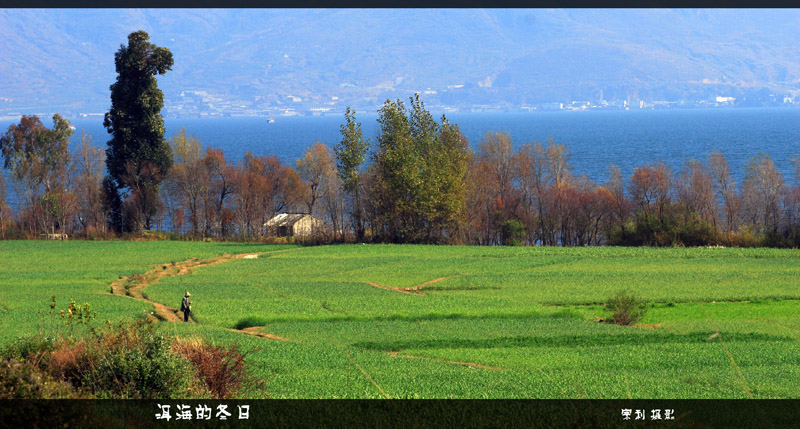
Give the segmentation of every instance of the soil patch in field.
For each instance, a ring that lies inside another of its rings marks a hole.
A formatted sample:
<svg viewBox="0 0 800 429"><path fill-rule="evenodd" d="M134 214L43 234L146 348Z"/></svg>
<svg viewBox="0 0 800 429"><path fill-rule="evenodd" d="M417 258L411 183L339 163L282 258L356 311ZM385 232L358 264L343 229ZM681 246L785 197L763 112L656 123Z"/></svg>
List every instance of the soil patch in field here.
<svg viewBox="0 0 800 429"><path fill-rule="evenodd" d="M440 282L446 280L466 275L469 275L466 273L455 275L453 276L443 277L432 280L413 286L404 288L387 286L372 282L366 282L368 285L382 289L398 291L398 292L415 295L424 296L424 292L419 292L423 287L435 284Z"/></svg>
<svg viewBox="0 0 800 429"><path fill-rule="evenodd" d="M401 354L399 351L394 351L389 354L394 357L400 357L414 359L422 359L434 361L444 363L452 364L464 366L480 369L498 371L503 371L506 369L498 367L494 367L472 362L451 361L447 360L421 356L417 356Z"/></svg>
<svg viewBox="0 0 800 429"><path fill-rule="evenodd" d="M281 341L290 341L289 339L261 331L261 327L256 326L256 327L245 328L240 330L232 329L229 330L236 332L243 333L254 336Z"/></svg>

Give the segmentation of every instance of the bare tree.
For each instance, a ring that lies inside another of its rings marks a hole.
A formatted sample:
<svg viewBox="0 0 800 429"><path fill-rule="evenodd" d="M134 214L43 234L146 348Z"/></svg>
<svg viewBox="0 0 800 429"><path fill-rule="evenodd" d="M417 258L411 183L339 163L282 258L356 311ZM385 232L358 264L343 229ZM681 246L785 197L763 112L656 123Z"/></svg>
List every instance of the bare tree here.
<svg viewBox="0 0 800 429"><path fill-rule="evenodd" d="M716 219L717 219L713 185L713 177L712 173L708 171L702 163L696 160L692 159L685 164L682 168L681 173L675 183L676 196L688 212L699 215L701 219L711 224L716 228Z"/></svg>
<svg viewBox="0 0 800 429"><path fill-rule="evenodd" d="M796 157L792 159L795 163L795 186L785 192L784 202L785 224L782 226L786 236L794 247L800 246L800 158Z"/></svg>
<svg viewBox="0 0 800 429"><path fill-rule="evenodd" d="M267 232L263 224L280 212L294 210L302 203L302 183L295 169L289 166L283 166L277 156L265 156L257 157L248 152L245 156L243 162L238 165L232 177L234 191L233 210L240 235L246 238L257 236L262 236Z"/></svg>
<svg viewBox="0 0 800 429"><path fill-rule="evenodd" d="M206 230L201 202L207 195L209 191L209 178L203 162L202 145L196 136L188 136L185 126L169 142L169 146L173 160L173 165L165 181L172 197L171 211L187 209L188 213L188 218L190 225L190 234L199 235ZM172 218L175 220L175 213Z"/></svg>
<svg viewBox="0 0 800 429"><path fill-rule="evenodd" d="M552 212L553 222L559 225L558 236L552 238L554 244L560 243L564 246L572 241L570 236L574 207L571 200L576 199L573 182L568 162L568 154L563 144L555 144L551 137L548 141L545 160L545 171L550 183L551 193L554 197L552 201Z"/></svg>
<svg viewBox="0 0 800 429"><path fill-rule="evenodd" d="M307 191L305 201L308 213L314 215L314 208L316 201L322 197L327 187L325 181L332 177L330 171L335 171L336 167L334 158L328 147L317 140L315 144L309 147L303 157L296 161L297 166L296 170L303 182Z"/></svg>
<svg viewBox="0 0 800 429"><path fill-rule="evenodd" d="M572 225L574 231L570 234L572 238L571 245L597 245L601 243L601 233L604 221L611 216L611 210L613 206L613 195L604 187L595 184L584 175L576 180L574 186L570 186L571 190L568 196L567 205L571 207L570 211L575 220Z"/></svg>
<svg viewBox="0 0 800 429"><path fill-rule="evenodd" d="M663 219L664 209L670 200L670 192L671 174L667 166L661 162L655 165L647 165L635 169L631 177L629 185L629 190L632 200L636 207L649 217L655 213L659 219Z"/></svg>
<svg viewBox="0 0 800 429"><path fill-rule="evenodd" d="M545 170L546 152L540 141L535 143L527 143L520 147L513 159L514 175L520 189L525 210L528 214L526 223L530 242L535 243L540 240L544 243L546 218L545 214L548 210L549 200L547 179Z"/></svg>
<svg viewBox="0 0 800 429"><path fill-rule="evenodd" d="M260 229L256 228L259 208L258 194L262 186L259 176L252 171L248 164L249 157L245 155L245 162L240 163L234 171L232 178L234 193L233 203L234 217L240 235L244 238L248 238L257 234Z"/></svg>
<svg viewBox="0 0 800 429"><path fill-rule="evenodd" d="M208 213L210 232L224 237L228 233L231 226L232 218L232 213L226 204L227 199L233 192L233 186L232 178L234 171L232 167L228 165L223 152L217 149L208 148L203 159L203 164L208 174L209 186L209 190L204 204Z"/></svg>
<svg viewBox="0 0 800 429"><path fill-rule="evenodd" d="M610 211L612 217L610 220L615 224L619 225L624 236L625 232L625 223L631 213L631 203L625 194L625 184L624 179L619 168L613 165L610 168L609 176L606 187L614 198L608 202L611 204Z"/></svg>
<svg viewBox="0 0 800 429"><path fill-rule="evenodd" d="M347 210L346 201L346 195L341 185L335 169L332 169L326 172L326 176L323 180L324 188L322 194L322 200L327 217L331 224L333 237L335 240L338 231L339 236L339 240L344 241L344 232L345 228L344 221L344 217Z"/></svg>
<svg viewBox="0 0 800 429"><path fill-rule="evenodd" d="M157 165L149 161L144 161L141 165L137 165L133 160L129 160L124 171L124 179L129 185L130 193L123 203L122 207L126 225L132 230L139 231L151 228L163 208L160 198L159 186L162 179L162 174Z"/></svg>
<svg viewBox="0 0 800 429"><path fill-rule="evenodd" d="M491 169L484 160L471 156L468 161L468 166L466 177L466 208L465 212L467 229L463 241L472 244L486 245L491 244L499 232L492 229L491 214L496 202L493 196L493 188L491 182Z"/></svg>
<svg viewBox="0 0 800 429"><path fill-rule="evenodd" d="M0 171L0 239L5 239L6 224L11 217L11 211L6 202L6 188L4 176L2 171Z"/></svg>
<svg viewBox="0 0 800 429"><path fill-rule="evenodd" d="M782 176L768 155L760 154L748 161L742 193L745 211L748 221L752 226L765 232L777 232L781 216L780 203L782 195L786 190L786 186Z"/></svg>
<svg viewBox="0 0 800 429"><path fill-rule="evenodd" d="M485 162L490 169L493 189L500 202L503 207L507 205L506 196L510 191L513 185L512 164L512 140L507 132L488 132L478 145L477 156L480 161Z"/></svg>
<svg viewBox="0 0 800 429"><path fill-rule="evenodd" d="M564 144L555 144L551 137L547 144L545 168L546 166L547 175L550 181L554 186L559 187L570 178L570 171L568 161L568 153Z"/></svg>
<svg viewBox="0 0 800 429"><path fill-rule="evenodd" d="M713 179L713 188L717 196L723 207L721 211L723 215L725 229L728 233L733 232L737 226L741 203L736 187L736 183L733 178L728 164L724 156L719 152L715 150L709 157L708 163ZM717 222L717 224L722 224L723 222Z"/></svg>
<svg viewBox="0 0 800 429"><path fill-rule="evenodd" d="M108 221L103 209L102 181L105 168L105 151L93 145L91 136L82 131L80 144L73 160L72 171L74 176L73 183L73 191L77 199L78 220L84 232L89 233L93 232L106 233Z"/></svg>

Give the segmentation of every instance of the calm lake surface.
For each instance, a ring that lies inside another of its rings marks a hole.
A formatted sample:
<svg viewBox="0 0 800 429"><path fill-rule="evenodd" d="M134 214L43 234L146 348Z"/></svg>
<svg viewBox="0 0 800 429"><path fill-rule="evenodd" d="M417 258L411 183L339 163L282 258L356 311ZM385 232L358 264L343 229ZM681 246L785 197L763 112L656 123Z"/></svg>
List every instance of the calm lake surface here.
<svg viewBox="0 0 800 429"><path fill-rule="evenodd" d="M626 177L632 174L634 168L646 164L661 161L678 170L689 158L704 161L714 148L726 156L736 178L741 181L747 161L758 153L766 153L772 158L789 183L795 183L793 157L800 157L800 108L739 108L734 109L707 109L620 111L567 111L520 113L476 113L447 115L449 122L458 124L474 149L487 131L508 131L515 145L538 141L545 143L548 137L566 145L573 172L578 175L584 174L599 183L606 180L610 164L618 166ZM188 134L197 136L204 145L222 149L229 161L240 161L246 152L261 155L275 154L285 163L293 164L303 154L306 148L318 140L332 147L341 139L339 128L344 121L342 116L276 117L272 124L261 118L165 119L166 137L172 137L185 125ZM102 125L102 119L82 119L71 122L76 128L73 145L79 142L82 129L93 136L94 144L104 147L109 137ZM378 132L377 115L360 112L356 115L366 136L374 139ZM12 121L1 121L0 131L5 132ZM52 126L51 118L42 118L46 126Z"/></svg>

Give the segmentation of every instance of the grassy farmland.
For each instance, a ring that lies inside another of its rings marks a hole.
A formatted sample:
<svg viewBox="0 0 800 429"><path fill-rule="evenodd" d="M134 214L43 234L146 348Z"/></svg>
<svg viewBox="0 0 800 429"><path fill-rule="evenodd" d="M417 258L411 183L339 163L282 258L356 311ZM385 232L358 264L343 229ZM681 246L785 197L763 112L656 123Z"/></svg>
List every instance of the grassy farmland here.
<svg viewBox="0 0 800 429"><path fill-rule="evenodd" d="M256 259L239 259L197 269L186 275L164 277L144 290L147 299L176 308L185 289L192 292L195 324L161 322L170 333L201 336L218 343L235 342L252 351L249 362L268 382L268 394L274 398L743 398L798 398L800 373L800 251L768 249L541 248L509 248L364 245L305 247L218 243L126 242L0 242L0 290L2 294L2 342L35 330L40 322L35 312L45 309L52 294L62 303L72 298L93 303L103 321L146 316L152 305L109 293L109 284L120 276L146 272L157 264L236 253L264 252ZM620 288L627 288L651 304L641 326L626 327L597 323L608 315L602 304ZM259 338L236 331L247 328L278 336L290 341Z"/></svg>

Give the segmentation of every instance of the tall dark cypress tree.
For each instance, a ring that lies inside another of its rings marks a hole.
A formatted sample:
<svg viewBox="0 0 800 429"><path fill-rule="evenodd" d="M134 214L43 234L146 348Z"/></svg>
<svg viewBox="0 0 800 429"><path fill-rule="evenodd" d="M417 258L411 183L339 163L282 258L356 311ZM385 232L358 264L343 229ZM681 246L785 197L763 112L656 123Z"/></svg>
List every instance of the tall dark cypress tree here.
<svg viewBox="0 0 800 429"><path fill-rule="evenodd" d="M116 231L149 229L157 210L158 192L159 186L172 164L171 154L167 142L164 138L164 124L161 112L163 105L163 93L158 88L155 76L166 73L173 65L172 53L166 48L159 47L149 42L149 35L142 30L128 35L128 46L122 45L115 55L115 63L118 76L116 82L110 86L112 105L104 120L104 125L112 137L107 144L107 163L108 173L120 198L107 198L107 201L125 205L123 211L121 207L108 207L115 213L125 212L124 216L112 217L117 220L113 226Z"/></svg>

